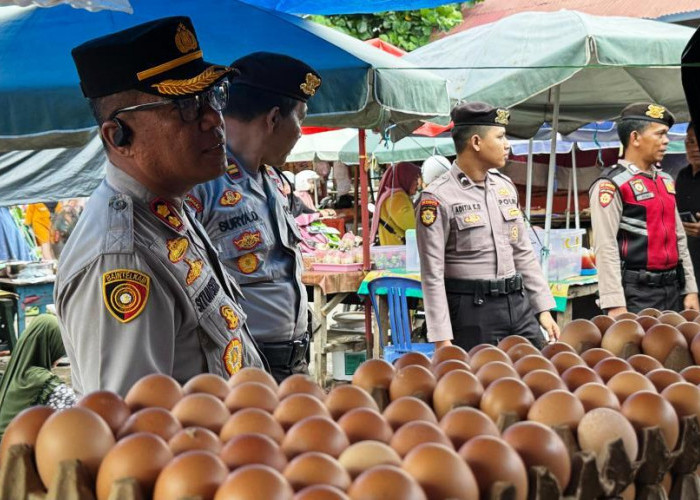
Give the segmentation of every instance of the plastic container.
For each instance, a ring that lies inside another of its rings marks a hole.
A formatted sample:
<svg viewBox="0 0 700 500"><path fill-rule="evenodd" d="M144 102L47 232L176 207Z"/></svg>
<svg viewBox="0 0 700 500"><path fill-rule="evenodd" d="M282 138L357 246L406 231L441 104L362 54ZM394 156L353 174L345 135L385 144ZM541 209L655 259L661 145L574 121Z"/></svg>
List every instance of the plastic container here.
<svg viewBox="0 0 700 500"><path fill-rule="evenodd" d="M408 229L405 234L406 242L406 265L405 267L407 271L420 271L420 260L417 245L416 234L415 229Z"/></svg>
<svg viewBox="0 0 700 500"><path fill-rule="evenodd" d="M374 264L375 269L406 269L406 245L397 245L395 246L375 246L371 247L371 260Z"/></svg>
<svg viewBox="0 0 700 500"><path fill-rule="evenodd" d="M586 232L584 229L552 229L550 232L550 251L548 263L548 281L559 281L572 277L581 275L581 267L583 248L583 237ZM529 230L530 239L537 258L541 261L541 246L540 242L544 244L544 231L540 228L536 227ZM534 236L533 229L537 232L540 241Z"/></svg>
<svg viewBox="0 0 700 500"><path fill-rule="evenodd" d="M333 379L338 380L351 381L353 375L361 363L362 364L366 359L366 351L355 352L347 350L341 351L333 351L332 354Z"/></svg>

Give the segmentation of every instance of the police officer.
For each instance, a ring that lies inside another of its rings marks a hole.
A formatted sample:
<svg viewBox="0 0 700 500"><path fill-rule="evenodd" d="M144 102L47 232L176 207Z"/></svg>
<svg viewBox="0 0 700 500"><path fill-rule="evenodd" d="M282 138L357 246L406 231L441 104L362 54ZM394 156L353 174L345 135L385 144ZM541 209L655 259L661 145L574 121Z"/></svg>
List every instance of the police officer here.
<svg viewBox="0 0 700 500"><path fill-rule="evenodd" d="M539 348L545 344L535 313L552 340L559 337L559 330L549 311L555 304L546 281L532 249L518 204L517 191L511 180L497 170L505 165L510 148L504 132L509 118L509 111L476 102L457 105L451 113L454 124L452 135L457 153L457 157L449 172L433 181L423 192L417 210L417 241L421 258L421 275L427 324L428 339L439 347L453 342L466 349L481 343L496 343L503 337L515 334L525 336Z"/></svg>
<svg viewBox="0 0 700 500"><path fill-rule="evenodd" d="M150 22L90 41L72 50L84 94L91 102L109 161L105 179L92 195L61 257L55 287L55 301L66 350L71 362L73 387L79 393L108 389L124 395L136 380L150 373L166 373L181 382L206 371L226 377L247 366L264 367L264 361L246 327L245 316L237 301L242 296L235 282L228 278L205 231L183 204L184 195L195 185L223 174L226 166L224 127L221 112L226 103L229 68L205 63L191 21L185 17L172 17Z"/></svg>
<svg viewBox="0 0 700 500"><path fill-rule="evenodd" d="M623 108L618 125L618 134L624 149L624 158L615 165L605 170L589 191L594 244L599 275L600 307L613 317L627 311L636 312L651 307L663 310L698 309L697 289L685 234L676 206L675 185L672 177L655 166L663 159L669 140L667 134L674 121L674 116L663 106L652 103L636 103Z"/></svg>
<svg viewBox="0 0 700 500"><path fill-rule="evenodd" d="M286 181L274 167L282 166L291 150L301 135L301 124L306 115L308 99L316 93L321 83L318 73L302 61L279 54L260 52L245 56L231 64L239 74L232 82L229 101L224 113L229 166L224 176L195 188L189 198L200 220L217 247L228 271L243 288L245 300L241 303L247 315L249 328L270 363L273 374L278 381L293 373L308 373L306 354L309 347L307 292L301 281L303 262L297 244L302 239L292 214L289 198L285 195Z"/></svg>

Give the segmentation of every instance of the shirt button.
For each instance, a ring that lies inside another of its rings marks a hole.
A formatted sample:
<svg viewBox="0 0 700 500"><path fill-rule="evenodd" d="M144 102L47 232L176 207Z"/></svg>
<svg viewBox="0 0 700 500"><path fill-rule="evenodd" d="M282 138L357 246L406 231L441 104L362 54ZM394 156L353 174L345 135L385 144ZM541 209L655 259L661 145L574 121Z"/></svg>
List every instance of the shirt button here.
<svg viewBox="0 0 700 500"><path fill-rule="evenodd" d="M118 199L114 201L112 205L113 207L116 211L120 211L124 210L127 206L127 202L122 199Z"/></svg>

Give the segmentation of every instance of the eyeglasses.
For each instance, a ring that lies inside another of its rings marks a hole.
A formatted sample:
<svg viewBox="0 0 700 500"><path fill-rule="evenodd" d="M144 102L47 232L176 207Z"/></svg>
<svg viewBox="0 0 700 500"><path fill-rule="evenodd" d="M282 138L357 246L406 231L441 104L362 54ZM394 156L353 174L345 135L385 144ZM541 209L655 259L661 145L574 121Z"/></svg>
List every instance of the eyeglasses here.
<svg viewBox="0 0 700 500"><path fill-rule="evenodd" d="M173 104L178 108L182 122L193 122L199 120L202 115L202 108L205 103L216 111L221 112L226 106L228 100L229 84L228 80L224 80L206 91L187 98L177 99L167 99L123 108L113 111L108 120L112 120L121 113L139 111L151 109L167 105Z"/></svg>

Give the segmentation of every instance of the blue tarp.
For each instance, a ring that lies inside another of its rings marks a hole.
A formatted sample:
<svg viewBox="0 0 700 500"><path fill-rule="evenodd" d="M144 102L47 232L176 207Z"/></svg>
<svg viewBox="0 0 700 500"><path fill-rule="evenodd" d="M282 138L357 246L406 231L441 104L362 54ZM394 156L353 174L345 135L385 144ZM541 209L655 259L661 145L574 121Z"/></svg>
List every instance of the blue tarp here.
<svg viewBox="0 0 700 500"><path fill-rule="evenodd" d="M371 13L390 11L399 11L435 7L453 2L442 0L242 0L247 3L260 6L276 11L298 14L320 14L325 15L338 14Z"/></svg>

